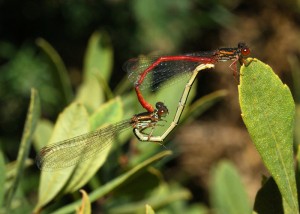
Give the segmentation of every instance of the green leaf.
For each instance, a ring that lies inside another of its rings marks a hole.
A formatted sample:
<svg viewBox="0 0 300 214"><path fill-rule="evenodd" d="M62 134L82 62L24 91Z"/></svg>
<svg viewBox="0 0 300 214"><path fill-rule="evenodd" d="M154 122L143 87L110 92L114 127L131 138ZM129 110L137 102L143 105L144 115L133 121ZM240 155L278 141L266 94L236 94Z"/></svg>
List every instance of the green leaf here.
<svg viewBox="0 0 300 214"><path fill-rule="evenodd" d="M155 214L155 212L150 205L146 204L145 206L145 210L146 210L145 214Z"/></svg>
<svg viewBox="0 0 300 214"><path fill-rule="evenodd" d="M254 144L261 156L264 163L276 182L282 195L284 207L286 213L298 213L298 206L294 167L293 150L293 133L294 127L295 105L290 90L286 85L282 83L278 76L272 70L269 66L256 59L251 59L250 64L246 67L242 65L241 72L241 76L239 90L239 99L242 113L242 117Z"/></svg>
<svg viewBox="0 0 300 214"><path fill-rule="evenodd" d="M66 104L70 103L72 99L73 95L71 84L66 66L64 64L61 58L54 48L45 40L41 38L40 38L36 40L37 45L46 53L53 63L56 68L58 79L59 77L60 86L64 95L65 100Z"/></svg>
<svg viewBox="0 0 300 214"><path fill-rule="evenodd" d="M1 148L0 151L0 173L1 171L0 176L0 211L3 204L3 202L5 191L5 184L6 174L6 170L4 158L3 153Z"/></svg>
<svg viewBox="0 0 300 214"><path fill-rule="evenodd" d="M101 106L91 115L90 120L91 128L92 130L96 129L105 124L111 124L121 120L123 117L123 105L120 98L118 97L114 99L113 99Z"/></svg>
<svg viewBox="0 0 300 214"><path fill-rule="evenodd" d="M89 198L87 194L84 190L80 190L80 191L82 194L82 203L80 207L77 211L76 213L79 214L88 214L92 213L91 210L91 204Z"/></svg>
<svg viewBox="0 0 300 214"><path fill-rule="evenodd" d="M143 170L145 170L148 166L161 159L167 156L172 154L171 151L165 151L153 156L150 158L139 164L127 172L112 180L110 182L95 190L93 192L89 194L90 201L93 202L97 200L112 191L116 188L121 185L128 180L138 173L139 173ZM67 213L72 212L79 206L81 201L76 201L54 212L56 214L63 214Z"/></svg>
<svg viewBox="0 0 300 214"><path fill-rule="evenodd" d="M85 78L84 82L82 84L79 89L75 99L76 102L81 103L87 108L88 112L92 112L97 109L104 100L105 99L103 90L100 86L99 82L96 78L88 77L90 78Z"/></svg>
<svg viewBox="0 0 300 214"><path fill-rule="evenodd" d="M111 147L113 143L112 140L112 144L89 160L79 163L74 172L73 173L72 179L64 191L67 192L72 192L77 190L88 182L105 162L109 153ZM122 104L120 98L115 99L110 101L101 106L91 117L90 121L91 125L91 130L95 130L95 129L104 125L116 123L122 119L123 113Z"/></svg>
<svg viewBox="0 0 300 214"><path fill-rule="evenodd" d="M248 199L245 189L237 172L231 164L227 162L221 162L214 171L212 181L211 200L213 207L218 214L235 214L233 213L239 214L243 213L246 214L252 212Z"/></svg>
<svg viewBox="0 0 300 214"><path fill-rule="evenodd" d="M33 136L34 140L33 144L34 144L36 151L39 151L42 147L46 146L49 141L50 138L53 131L53 124L51 121L44 119L40 119L38 122L36 129Z"/></svg>
<svg viewBox="0 0 300 214"><path fill-rule="evenodd" d="M53 133L49 142L56 143L61 141L67 139L89 132L90 129L87 111L84 106L77 103L74 103L69 106L60 114L58 119L55 125ZM74 166L63 170L49 171L42 171L39 189L39 193L38 202L36 206L35 211L37 211L44 205L51 201L63 188L69 180L74 170Z"/></svg>
<svg viewBox="0 0 300 214"><path fill-rule="evenodd" d="M149 95L143 92L145 92L145 90L142 91L144 98L151 104L155 107L156 102L160 101L164 103L167 107L169 111L169 113L166 118L163 118L167 121L165 122L158 122L164 126L156 126L156 127L153 133L154 136L158 136L164 133L169 126L172 122L177 110L182 95L185 89L185 87L188 81L189 80L188 75L176 75L175 77L166 82L165 82L163 86L158 89L160 90L156 93L153 93ZM194 97L196 93L196 87L192 87L186 102L186 107L191 102ZM183 111L184 115L185 111Z"/></svg>
<svg viewBox="0 0 300 214"><path fill-rule="evenodd" d="M141 111L141 106L137 99L136 94L134 93L129 93L122 95L123 110L124 109L126 109L126 111L124 111L124 114L123 119L126 119L131 117L135 114Z"/></svg>
<svg viewBox="0 0 300 214"><path fill-rule="evenodd" d="M110 38L109 37L106 33L102 32L101 33L97 31L97 32L93 33L88 43L88 45L85 57L84 66L84 78L92 78L96 77L99 81L103 79L106 83L110 79L111 71L112 71L113 59L113 50L111 44Z"/></svg>
<svg viewBox="0 0 300 214"><path fill-rule="evenodd" d="M27 114L25 125L20 145L17 158L16 173L15 177L13 177L12 185L8 192L6 199L6 205L8 209L11 207L11 203L17 189L20 180L22 176L25 164L25 162L28 157L32 139L38 120L40 116L40 100L38 94L38 93L35 89L31 89L31 98L29 108Z"/></svg>

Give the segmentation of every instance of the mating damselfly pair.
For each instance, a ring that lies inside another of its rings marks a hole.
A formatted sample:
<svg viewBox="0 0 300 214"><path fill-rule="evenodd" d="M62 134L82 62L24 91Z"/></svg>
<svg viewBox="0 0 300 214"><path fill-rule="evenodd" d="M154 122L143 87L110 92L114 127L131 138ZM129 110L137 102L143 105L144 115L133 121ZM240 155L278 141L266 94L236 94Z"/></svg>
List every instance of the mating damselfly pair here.
<svg viewBox="0 0 300 214"><path fill-rule="evenodd" d="M52 144L41 149L36 159L38 167L42 170L53 170L66 168L87 160L104 150L112 143L115 135L126 129L131 127L136 137L141 141L162 142L175 127L179 121L180 117L182 113L191 88L199 71L212 68L218 62L222 62L232 60L230 67L233 71L235 78L237 78L237 61L241 64L245 64L245 58L250 54L250 50L245 43L239 43L237 48L220 48L216 50L174 56L144 57L136 58L128 60L124 65L124 69L129 73L129 79L133 82L139 103L148 111L131 116L133 118L116 123L95 131L91 132L69 139ZM141 92L142 89L150 87L145 81L150 75L156 74L157 78L152 79L152 84L158 84L173 76L184 73L190 76L189 80L184 88L174 117L170 125L161 136L157 136L153 135L153 131L159 122L167 115L169 111L166 104L161 102L157 102L154 108L143 96ZM144 131L150 129L149 134Z"/></svg>

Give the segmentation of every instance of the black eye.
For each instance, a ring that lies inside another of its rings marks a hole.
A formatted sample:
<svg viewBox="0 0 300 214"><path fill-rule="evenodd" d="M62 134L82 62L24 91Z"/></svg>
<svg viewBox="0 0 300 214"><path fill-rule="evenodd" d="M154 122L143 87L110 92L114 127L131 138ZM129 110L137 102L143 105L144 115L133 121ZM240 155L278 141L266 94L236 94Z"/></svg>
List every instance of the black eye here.
<svg viewBox="0 0 300 214"><path fill-rule="evenodd" d="M161 102L157 102L156 105L157 110L158 109L163 107L165 105Z"/></svg>

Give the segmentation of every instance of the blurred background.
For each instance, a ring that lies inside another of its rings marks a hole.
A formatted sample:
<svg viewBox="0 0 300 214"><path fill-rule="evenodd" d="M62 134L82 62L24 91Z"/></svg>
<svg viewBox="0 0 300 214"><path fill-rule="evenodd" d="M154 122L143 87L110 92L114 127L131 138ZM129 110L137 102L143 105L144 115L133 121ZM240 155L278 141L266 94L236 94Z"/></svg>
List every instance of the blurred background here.
<svg viewBox="0 0 300 214"><path fill-rule="evenodd" d="M63 1L50 0L46 1L29 0L23 1L9 0L0 0L0 146L4 153L7 161L15 161L22 134L30 97L30 88L34 87L38 89L42 103L42 117L55 121L58 115L72 98L64 96L56 78L52 71L53 67L37 43L37 38L42 38L49 42L60 55L67 68L73 93L77 90L82 81L82 75L84 56L89 38L96 30L103 34L103 46L112 46L113 67L109 85L113 90L127 74L122 69L123 63L130 58L143 54L156 53L165 53L172 54L215 49L221 47L236 47L238 42L246 42L251 49L251 56L259 59L270 65L283 81L291 88L297 103L300 98L299 93L294 83L300 81L297 77L300 65L300 0L281 1L277 0L260 1L232 0L209 1L197 0L130 0L111 0L95 1L91 0ZM192 122L178 128L172 137L172 143L181 151L180 155L167 165L164 175L166 179L178 180L193 193L193 200L208 203L207 189L209 185L209 171L220 158L232 160L241 175L252 203L261 181L261 175L267 174L243 124L240 113L237 84L232 75L229 62L217 64L215 71L199 73L196 99L220 89L226 89L228 93L226 97ZM30 157L36 156L33 149Z"/></svg>

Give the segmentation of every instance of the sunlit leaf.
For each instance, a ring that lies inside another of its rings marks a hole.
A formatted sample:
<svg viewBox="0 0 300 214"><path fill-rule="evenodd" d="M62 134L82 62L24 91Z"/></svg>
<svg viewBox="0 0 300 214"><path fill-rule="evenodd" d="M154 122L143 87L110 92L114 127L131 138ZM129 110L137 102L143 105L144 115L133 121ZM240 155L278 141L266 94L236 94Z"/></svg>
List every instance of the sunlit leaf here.
<svg viewBox="0 0 300 214"><path fill-rule="evenodd" d="M96 77L88 77L90 78L86 78L82 84L79 89L75 100L77 101L75 102L82 103L86 107L89 112L92 112L97 109L104 100L104 94L103 90L100 85L98 79L97 81Z"/></svg>
<svg viewBox="0 0 300 214"><path fill-rule="evenodd" d="M155 214L155 213L151 206L147 204L145 206L145 211L146 209L145 214Z"/></svg>
<svg viewBox="0 0 300 214"><path fill-rule="evenodd" d="M50 138L53 131L53 123L48 120L44 119L40 119L38 122L36 129L34 133L34 141L33 143L37 152L38 151L43 147L46 146L49 141Z"/></svg>
<svg viewBox="0 0 300 214"><path fill-rule="evenodd" d="M71 192L75 191L81 187L88 182L91 178L99 169L104 163L109 153L111 147L115 139L111 139L111 145L110 145L102 151L97 153L94 157L84 162L80 162L73 173L72 179L64 191L67 192ZM119 98L110 101L101 106L91 117L90 121L92 125L91 131L104 125L113 124L121 120L123 115L122 103ZM105 139L105 142L97 142L100 143L106 143L110 139Z"/></svg>
<svg viewBox="0 0 300 214"><path fill-rule="evenodd" d="M90 130L89 127L88 115L85 108L81 105L77 103L73 103L62 112L59 117L55 125L53 133L50 140L50 144L59 142L63 140L71 138L86 133ZM51 201L63 188L69 180L71 176L75 166L61 170L49 171L42 171L40 183L39 188L39 192L38 203L36 206L36 210L38 210L44 205ZM63 162L63 157L61 157L61 158Z"/></svg>
<svg viewBox="0 0 300 214"><path fill-rule="evenodd" d="M91 130L96 129L105 124L110 124L120 120L122 118L123 114L123 105L120 99L121 98L116 97L118 98L112 100L101 106L92 114L90 118Z"/></svg>
<svg viewBox="0 0 300 214"><path fill-rule="evenodd" d="M80 190L80 191L82 194L82 203L80 207L78 208L76 213L79 214L90 214L91 212L91 206L89 198L87 194L84 190Z"/></svg>
<svg viewBox="0 0 300 214"><path fill-rule="evenodd" d="M243 66L241 70L241 74L239 90L239 97L242 113L242 117L250 135L265 165L273 177L278 186L283 198L284 209L286 213L298 213L298 203L294 168L293 147L293 134L294 128L295 106L291 93L287 85L283 84L279 78L269 66L254 58L248 66Z"/></svg>
<svg viewBox="0 0 300 214"><path fill-rule="evenodd" d="M99 80L103 80L107 82L110 78L112 68L113 60L113 51L110 40L109 35L104 32L95 32L91 37L89 41L85 57L84 66L84 78L95 78L95 77Z"/></svg>

